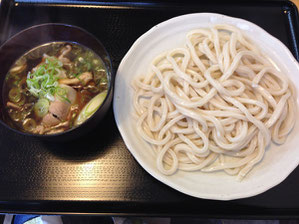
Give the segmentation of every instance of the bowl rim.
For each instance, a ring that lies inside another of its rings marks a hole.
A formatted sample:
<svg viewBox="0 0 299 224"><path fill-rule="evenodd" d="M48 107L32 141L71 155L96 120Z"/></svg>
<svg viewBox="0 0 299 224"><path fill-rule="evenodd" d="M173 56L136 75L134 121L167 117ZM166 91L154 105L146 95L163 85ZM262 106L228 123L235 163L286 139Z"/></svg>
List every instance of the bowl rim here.
<svg viewBox="0 0 299 224"><path fill-rule="evenodd" d="M22 35L30 30L48 26L58 26L78 29L84 34L88 35L96 41L96 43L102 47L107 57L110 68L107 72L108 81L108 85L107 94L104 100L98 109L85 121L81 124L76 127L67 130L62 132L51 134L37 134L24 132L12 127L7 124L0 118L0 123L7 128L19 134L32 137L43 138L47 139L48 138L53 138L65 135L70 133L85 125L93 119L98 111L100 111L103 106L106 102L109 96L113 91L114 79L114 70L113 70L111 58L107 50L100 40L96 36L92 34L88 31L78 26L69 24L61 23L43 23L28 27L18 32L3 42L0 47L0 53L9 42ZM51 40L44 43L39 44L31 48L27 51L23 53L21 57L28 52L42 45L54 42L66 42L75 43L81 45L86 48L93 51L95 54L103 60L98 53L89 47L76 41L68 40L69 41L61 40ZM4 106L3 102L0 102Z"/></svg>

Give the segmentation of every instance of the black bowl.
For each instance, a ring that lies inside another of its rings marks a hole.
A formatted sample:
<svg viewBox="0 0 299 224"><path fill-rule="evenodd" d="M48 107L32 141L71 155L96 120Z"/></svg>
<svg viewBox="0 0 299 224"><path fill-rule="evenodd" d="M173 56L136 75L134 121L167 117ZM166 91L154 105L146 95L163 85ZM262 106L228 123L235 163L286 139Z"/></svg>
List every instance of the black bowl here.
<svg viewBox="0 0 299 224"><path fill-rule="evenodd" d="M97 126L108 110L112 101L114 77L112 71L112 67L110 58L106 50L100 41L88 32L78 27L70 25L53 23L48 23L34 26L24 30L7 40L0 48L0 117L0 123L9 129L20 134L40 138L45 140L58 141L65 141L76 138L85 134ZM42 135L26 133L15 129L6 124L3 117L7 116L3 99L3 86L5 78L10 68L15 62L19 58L27 52L36 47L50 42L73 42L84 46L94 51L103 61L107 69L108 77L108 90L106 98L97 111L86 121L78 127L60 133L48 135Z"/></svg>

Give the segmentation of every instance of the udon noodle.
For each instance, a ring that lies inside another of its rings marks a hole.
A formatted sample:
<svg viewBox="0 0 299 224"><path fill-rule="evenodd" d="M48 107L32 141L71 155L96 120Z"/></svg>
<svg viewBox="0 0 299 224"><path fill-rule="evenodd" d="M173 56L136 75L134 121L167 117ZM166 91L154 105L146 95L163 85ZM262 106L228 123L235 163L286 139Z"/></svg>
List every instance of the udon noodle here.
<svg viewBox="0 0 299 224"><path fill-rule="evenodd" d="M160 172L166 175L173 175L177 170L210 172L223 170L230 175L237 175L241 179L258 163L262 160L266 148L272 141L277 144L283 144L294 125L295 119L295 95L293 86L284 74L276 68L254 44L244 37L238 28L228 25L216 25L211 28L196 29L189 32L186 37L185 47L174 49L157 56L152 62L148 73L137 77L133 82L134 92L134 106L137 117L137 130L141 137L152 146L156 159L156 165Z"/></svg>

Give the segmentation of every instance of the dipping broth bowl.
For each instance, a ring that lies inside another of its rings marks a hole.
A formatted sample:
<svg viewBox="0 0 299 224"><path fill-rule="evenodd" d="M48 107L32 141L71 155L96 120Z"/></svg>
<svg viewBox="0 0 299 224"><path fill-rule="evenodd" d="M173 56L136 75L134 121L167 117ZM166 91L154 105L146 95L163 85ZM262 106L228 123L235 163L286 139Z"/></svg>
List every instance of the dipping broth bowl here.
<svg viewBox="0 0 299 224"><path fill-rule="evenodd" d="M0 124L13 131L23 135L39 138L43 140L58 141L67 141L82 136L96 127L102 119L108 110L111 104L113 93L113 89L114 77L110 57L102 43L98 39L88 32L81 28L71 25L55 23L48 23L46 24L37 25L26 29L13 36L4 43L0 48L0 87L1 91L0 98ZM91 50L102 59L102 61L106 69L107 77L107 95L99 108L83 123L77 126L62 132L53 134L35 134L21 131L13 127L6 122L9 117L6 109L6 105L4 101L4 85L6 76L10 70L11 66L22 56L33 49L41 45L47 44L52 42L62 42L78 44Z"/></svg>

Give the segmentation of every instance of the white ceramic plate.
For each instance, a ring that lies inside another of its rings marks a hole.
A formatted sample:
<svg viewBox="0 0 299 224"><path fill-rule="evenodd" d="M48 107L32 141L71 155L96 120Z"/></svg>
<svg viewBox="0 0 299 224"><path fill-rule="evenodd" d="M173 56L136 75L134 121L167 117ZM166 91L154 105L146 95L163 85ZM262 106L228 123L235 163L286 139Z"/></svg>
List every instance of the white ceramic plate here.
<svg viewBox="0 0 299 224"><path fill-rule="evenodd" d="M118 69L115 82L114 105L114 112L117 125L126 145L135 158L145 170L157 179L175 189L189 195L201 198L223 200L228 200L253 196L261 193L273 187L283 181L297 166L299 162L299 138L295 136L299 131L299 122L296 122L295 128L289 136L285 144L278 146L273 143L268 148L263 160L247 175L243 181L238 182L236 177L227 175L223 172L208 173L179 171L171 176L166 176L160 173L155 166L156 162L150 147L139 135L136 130L136 121L132 118L133 109L132 101L133 90L130 84L134 77L146 72L152 59L157 55L167 50L178 47L183 46L186 33L193 29L203 27L210 27L214 24L224 23L234 25L243 31L246 36L256 43L293 82L299 90L299 65L290 52L281 42L256 25L247 21L218 14L206 13L197 13L176 17L155 26L139 38L133 45L123 59Z"/></svg>

